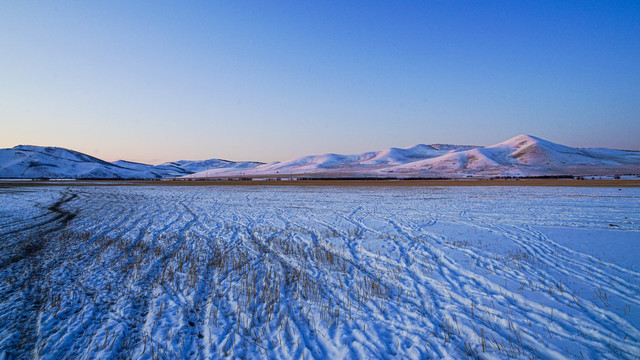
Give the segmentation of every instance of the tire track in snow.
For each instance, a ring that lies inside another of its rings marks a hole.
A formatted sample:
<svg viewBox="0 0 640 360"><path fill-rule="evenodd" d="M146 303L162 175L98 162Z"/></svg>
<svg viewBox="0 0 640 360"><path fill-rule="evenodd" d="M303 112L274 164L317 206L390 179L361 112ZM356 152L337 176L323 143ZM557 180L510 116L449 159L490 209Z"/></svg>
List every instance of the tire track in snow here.
<svg viewBox="0 0 640 360"><path fill-rule="evenodd" d="M639 354L636 324L578 294L582 306L567 305L569 294L516 290L517 283L528 278L535 287L561 284L567 278L603 286L614 299L637 300L637 273L555 244L541 232L531 228L525 216L502 219L499 215L520 205L512 198L499 196L487 190L464 190L482 195L464 199L464 193L443 190L425 200L416 189L366 189L351 193L338 189L307 191L291 189L277 193L266 189L174 189L151 187L147 188L83 188L71 205L81 213L66 226L87 235L76 243L63 244L64 229L55 230L51 235L60 237L44 250L57 255L44 261L41 284L60 283L58 292L72 291L76 302L66 301L58 314L48 304L39 310L40 345L59 357L126 357L114 353L129 336L131 354L148 356L153 350L157 356L224 356L223 346L230 356L263 357L267 348L277 358L305 355L309 357L391 357L396 356L452 358L464 357L463 346L473 346L479 357L504 357L506 353L491 346L482 354L476 330L493 331L498 341L514 341L514 328L518 329L525 353L546 358L568 358L582 354L594 358L631 358ZM282 338L266 323L256 322L265 332L262 345L241 334L240 304L233 292L239 289L243 274L233 269L227 272L205 266L215 250L228 259L241 255L248 259L242 271L264 276L268 270L303 267L323 289L322 296L344 311L354 296L349 290L365 277L394 286L390 297L368 298L337 326L322 321L307 323L306 315L289 309L302 308L319 315L319 307L294 296L292 289L280 288L282 304L274 310L277 317L292 311ZM164 283L165 289L152 288L163 268L174 268L179 258L194 269L175 273L175 282ZM351 268L341 273L315 260L314 251L331 251ZM485 247L454 243L469 233L468 229L477 229L485 238L500 241ZM132 272L125 270L135 262L126 256L136 247L149 251L143 266ZM499 246L509 244L505 249L515 248L540 259L538 263L510 259ZM5 289L0 296L0 321L18 308L9 306ZM303 250L299 259L273 245L281 240ZM199 276L194 286L185 285L188 271ZM484 209L474 207L488 195L495 196ZM585 209L588 224L595 224L598 217ZM0 276L7 280L11 270L2 269ZM116 239L101 249L103 238ZM216 323L210 319L214 311L220 311ZM100 350L109 330L106 350ZM534 195L547 189L526 190ZM52 333L52 324L64 330ZM593 279L583 273L590 268ZM444 340L451 325L450 340ZM607 273L614 268L619 277ZM495 204L509 204L504 210ZM0 335L0 354L4 346Z"/></svg>

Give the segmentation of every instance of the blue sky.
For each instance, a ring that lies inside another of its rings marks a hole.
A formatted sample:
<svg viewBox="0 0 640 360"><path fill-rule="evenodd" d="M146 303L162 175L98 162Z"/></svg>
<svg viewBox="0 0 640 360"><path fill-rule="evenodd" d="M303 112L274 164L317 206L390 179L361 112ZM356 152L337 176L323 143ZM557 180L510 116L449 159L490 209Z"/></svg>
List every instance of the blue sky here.
<svg viewBox="0 0 640 360"><path fill-rule="evenodd" d="M493 144L523 132L572 146L640 149L640 1L589 2L531 1L317 2L264 2L4 1L0 5L0 148L23 144L67 147L109 160L125 159L153 163L182 159L283 160L302 155L331 152L354 153L419 143Z"/></svg>

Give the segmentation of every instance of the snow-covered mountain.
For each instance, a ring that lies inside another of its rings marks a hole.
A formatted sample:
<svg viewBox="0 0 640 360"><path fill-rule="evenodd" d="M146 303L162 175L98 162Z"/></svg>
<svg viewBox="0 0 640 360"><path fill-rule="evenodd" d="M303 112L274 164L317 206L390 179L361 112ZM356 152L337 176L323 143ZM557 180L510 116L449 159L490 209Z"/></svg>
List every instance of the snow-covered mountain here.
<svg viewBox="0 0 640 360"><path fill-rule="evenodd" d="M331 154L306 156L283 162L276 162L240 170L227 168L215 169L189 175L185 178L281 177L298 177L302 176L325 177L386 177L399 178L422 177L432 178L510 176L601 175L640 174L640 152L608 149L578 149L557 144L529 135L518 135L506 141L488 147L448 145L418 145L407 148L390 148L381 151L350 155Z"/></svg>
<svg viewBox="0 0 640 360"><path fill-rule="evenodd" d="M140 177L141 172L131 169L122 167L79 152L62 148L21 145L8 149L0 149L0 178L133 178Z"/></svg>
<svg viewBox="0 0 640 360"><path fill-rule="evenodd" d="M38 178L129 179L150 179L179 177L212 168L220 168L225 167L238 169L254 167L263 163L251 162L233 162L224 160L214 159L199 161L180 161L155 165L151 165L121 160L110 163L82 153L62 148L20 145L9 149L0 149L0 178Z"/></svg>
<svg viewBox="0 0 640 360"><path fill-rule="evenodd" d="M475 146L447 145L440 144L426 145L421 144L406 148L390 148L379 151L348 155L332 154L304 156L287 161L264 164L248 169L241 170L228 168L213 169L187 176L187 178L216 177L248 177L302 175L318 174L319 175L344 177L355 176L364 176L371 175L376 170L380 170L421 160L438 157L449 153L477 148Z"/></svg>
<svg viewBox="0 0 640 360"><path fill-rule="evenodd" d="M406 148L390 148L383 150L350 155L330 154L305 156L282 162L265 163L253 162L235 162L217 159L194 161L183 160L155 165L143 164L121 160L112 163L78 152L61 148L20 145L9 149L0 149L0 178L99 178L122 179L192 178L196 179L213 178L325 177L428 178L484 177L501 176L552 176L559 175L600 176L630 174L640 174L640 151L631 151L607 149L581 149L564 146L529 135L519 135L500 143L485 147L435 144L431 145L417 145Z"/></svg>
<svg viewBox="0 0 640 360"><path fill-rule="evenodd" d="M180 168L190 173L195 173L212 169L219 169L223 168L230 169L246 169L255 167L264 164L260 162L252 162L248 161L242 162L236 162L218 159L211 159L207 160L195 161L186 160L164 163L157 166L167 166Z"/></svg>
<svg viewBox="0 0 640 360"><path fill-rule="evenodd" d="M112 163L125 168L134 169L150 176L140 176L143 178L171 178L183 176L212 169L218 169L225 168L233 170L252 168L264 163L257 162L236 162L218 159L209 159L200 161L184 160L164 163L159 165L151 165L120 160Z"/></svg>
<svg viewBox="0 0 640 360"><path fill-rule="evenodd" d="M146 175L142 178L164 178L177 177L187 175L193 173L181 168L177 166L165 165L166 164L156 165L152 165L134 162L123 160L119 160L112 163L113 164L121 167L130 169L134 170Z"/></svg>
<svg viewBox="0 0 640 360"><path fill-rule="evenodd" d="M452 177L475 176L542 176L565 175L614 175L634 173L640 173L640 152L608 149L581 149L568 147L528 135L518 135L508 140L491 146L466 150L438 157L405 164L387 169L386 173L401 176L441 176Z"/></svg>

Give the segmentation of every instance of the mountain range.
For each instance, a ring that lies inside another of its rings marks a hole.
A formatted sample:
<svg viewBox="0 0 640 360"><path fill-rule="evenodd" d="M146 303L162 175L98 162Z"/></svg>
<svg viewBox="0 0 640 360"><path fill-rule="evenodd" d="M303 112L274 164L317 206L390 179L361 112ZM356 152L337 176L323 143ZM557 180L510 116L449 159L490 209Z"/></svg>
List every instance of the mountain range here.
<svg viewBox="0 0 640 360"><path fill-rule="evenodd" d="M62 148L21 145L6 149L0 149L0 178L144 179L181 178L189 179L266 178L312 177L319 178L432 178L490 177L501 176L525 177L538 176L607 176L640 174L640 151L595 148L583 149L565 146L528 135L519 135L500 143L486 147L465 145L421 144L406 148L389 148L383 150L350 155L330 154L305 156L282 162L265 163L257 162L236 162L218 159L195 161L184 160L153 165L124 161L109 162L78 152Z"/></svg>
<svg viewBox="0 0 640 360"><path fill-rule="evenodd" d="M235 162L217 159L194 161L185 160L154 165L145 164L121 160L113 162L108 162L76 151L55 147L44 147L25 145L21 145L6 149L0 149L0 178L25 178L29 179L48 178L75 179L150 179L175 178L207 170L219 168L236 169L252 168L263 163L255 162Z"/></svg>

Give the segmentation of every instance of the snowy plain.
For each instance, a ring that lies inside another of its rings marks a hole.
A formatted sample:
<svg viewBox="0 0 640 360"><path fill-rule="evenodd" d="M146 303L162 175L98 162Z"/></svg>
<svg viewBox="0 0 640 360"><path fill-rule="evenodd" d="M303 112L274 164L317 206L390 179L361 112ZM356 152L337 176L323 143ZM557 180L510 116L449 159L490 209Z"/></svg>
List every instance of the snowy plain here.
<svg viewBox="0 0 640 360"><path fill-rule="evenodd" d="M471 187L336 187L184 186L61 186L0 188L0 358L143 358L325 358L637 359L640 355L640 188Z"/></svg>

